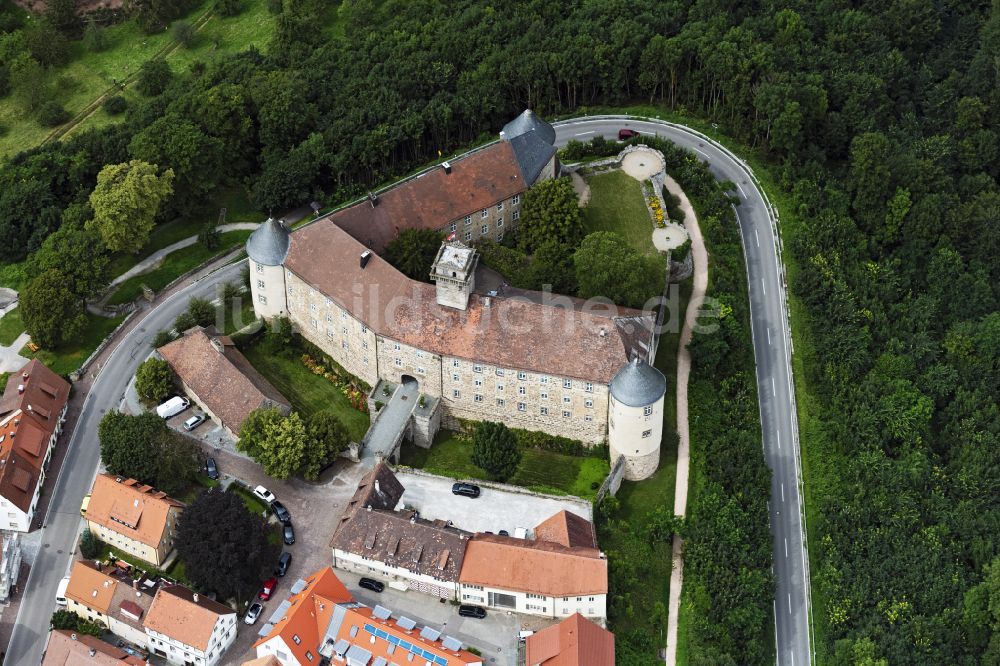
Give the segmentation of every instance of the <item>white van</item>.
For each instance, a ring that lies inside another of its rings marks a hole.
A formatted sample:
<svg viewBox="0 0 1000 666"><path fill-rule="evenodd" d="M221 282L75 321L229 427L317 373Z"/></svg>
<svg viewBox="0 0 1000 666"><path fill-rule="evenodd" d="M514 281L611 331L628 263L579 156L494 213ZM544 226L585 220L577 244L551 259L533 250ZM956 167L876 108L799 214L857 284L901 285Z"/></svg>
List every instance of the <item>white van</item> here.
<svg viewBox="0 0 1000 666"><path fill-rule="evenodd" d="M190 401L184 397L175 396L155 408L157 413L162 418L166 419L176 415L188 408L190 405Z"/></svg>
<svg viewBox="0 0 1000 666"><path fill-rule="evenodd" d="M67 606L66 592L70 580L70 576L66 576L61 580L57 589L56 602L59 606Z"/></svg>

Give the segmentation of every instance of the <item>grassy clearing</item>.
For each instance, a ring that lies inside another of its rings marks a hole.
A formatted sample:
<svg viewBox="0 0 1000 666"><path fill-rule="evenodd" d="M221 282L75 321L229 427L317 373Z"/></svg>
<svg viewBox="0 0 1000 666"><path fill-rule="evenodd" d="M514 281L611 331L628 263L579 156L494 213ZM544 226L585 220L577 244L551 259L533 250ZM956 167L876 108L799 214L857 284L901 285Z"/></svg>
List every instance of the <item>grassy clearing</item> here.
<svg viewBox="0 0 1000 666"><path fill-rule="evenodd" d="M247 230L225 232L220 236L221 242L220 249L210 250L202 245L197 244L166 256L158 268L146 273L135 276L121 283L118 288L107 302L112 305L130 302L142 295L142 284L150 287L154 292L158 292L185 273L245 243L251 232Z"/></svg>
<svg viewBox="0 0 1000 666"><path fill-rule="evenodd" d="M210 479L203 474L198 474L187 490L175 498L187 504L191 504L204 490L220 486L219 481Z"/></svg>
<svg viewBox="0 0 1000 666"><path fill-rule="evenodd" d="M19 351L20 355L26 358L37 358L57 374L66 375L78 369L81 365L116 327L123 321L125 317L108 318L87 314L88 324L79 338L72 343L52 349L41 349L37 352L33 352L26 346Z"/></svg>
<svg viewBox="0 0 1000 666"><path fill-rule="evenodd" d="M591 487L595 482L599 486L609 471L608 461L601 459L566 455L532 449L523 449L521 464L509 483L541 492L573 495L592 500L596 494L596 488ZM429 472L454 478L488 479L486 472L472 463L472 442L467 439L461 439L451 431L441 431L429 451L412 445L403 446L401 464L425 470Z"/></svg>
<svg viewBox="0 0 1000 666"><path fill-rule="evenodd" d="M235 17L220 17L210 13L215 0L206 0L183 19L193 25L208 16L191 48L180 48L173 39L171 30L149 36L140 31L133 20L106 29L108 48L99 52L88 52L81 41L71 43L70 63L55 70L48 83L52 90L52 97L61 103L71 115L77 115L106 92L114 90L115 84L127 80L138 72L143 63L155 57L164 57L175 72L186 71L195 60L209 63L227 54L241 51L251 46L264 50L274 31L274 18L267 12L265 0L244 0L245 10ZM0 102L0 124L9 129L0 139L0 158L38 145L51 133L51 129L42 127L10 96ZM120 117L111 117L99 109L72 130L76 131L117 122ZM124 97L134 99L138 96L131 87L124 91Z"/></svg>
<svg viewBox="0 0 1000 666"><path fill-rule="evenodd" d="M298 357L291 358L279 356L263 352L259 344L255 344L242 351L254 367L262 374L288 399L295 410L306 417L319 411L328 410L334 412L347 429L352 441L360 442L370 423L368 415L360 412L352 407L343 393L336 386L326 379L313 373L301 363Z"/></svg>
<svg viewBox="0 0 1000 666"><path fill-rule="evenodd" d="M11 345L20 334L26 329L21 317L21 312L19 308L15 308L0 318L0 345L7 346Z"/></svg>
<svg viewBox="0 0 1000 666"><path fill-rule="evenodd" d="M230 492L239 496L243 501L248 511L254 515L268 517L268 508L266 504L258 498L249 490L237 483L232 483L227 487L226 492Z"/></svg>
<svg viewBox="0 0 1000 666"><path fill-rule="evenodd" d="M587 182L591 189L590 202L582 212L583 222L586 233L592 233L598 231L612 231L624 237L634 249L645 255L659 256L652 243L652 235L653 227L642 196L640 183L619 169L608 173L588 177Z"/></svg>

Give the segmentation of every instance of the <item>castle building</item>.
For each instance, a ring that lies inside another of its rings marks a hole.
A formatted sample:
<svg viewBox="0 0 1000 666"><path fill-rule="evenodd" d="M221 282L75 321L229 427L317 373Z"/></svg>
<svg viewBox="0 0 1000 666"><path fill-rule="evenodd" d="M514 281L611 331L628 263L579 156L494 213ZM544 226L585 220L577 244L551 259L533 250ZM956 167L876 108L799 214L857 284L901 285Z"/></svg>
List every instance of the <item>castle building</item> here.
<svg viewBox="0 0 1000 666"><path fill-rule="evenodd" d="M282 222L269 219L247 241L254 311L264 318L287 316L297 331L366 383L416 381L422 393L435 399L435 423L455 429L461 420L499 420L510 426L573 438L592 444L610 441L615 452L626 456L626 479L646 478L657 466L666 380L651 365L654 346L654 314L535 292L495 295L475 293L478 252L468 244L484 239L499 239L518 224L524 193L535 182L558 175L554 129L528 110L503 128L502 140L476 150L291 232ZM429 271L433 285L407 278L377 254L402 231L411 228L437 230L448 236Z"/></svg>

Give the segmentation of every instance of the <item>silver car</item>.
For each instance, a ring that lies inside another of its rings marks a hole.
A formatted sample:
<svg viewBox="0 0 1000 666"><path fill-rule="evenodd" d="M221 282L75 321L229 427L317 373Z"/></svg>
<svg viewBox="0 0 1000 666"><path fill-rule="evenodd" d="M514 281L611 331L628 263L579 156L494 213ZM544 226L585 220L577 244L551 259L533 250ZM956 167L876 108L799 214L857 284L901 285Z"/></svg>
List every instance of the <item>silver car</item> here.
<svg viewBox="0 0 1000 666"><path fill-rule="evenodd" d="M255 602L249 608L244 619L245 624L252 625L256 622L263 610L263 605Z"/></svg>

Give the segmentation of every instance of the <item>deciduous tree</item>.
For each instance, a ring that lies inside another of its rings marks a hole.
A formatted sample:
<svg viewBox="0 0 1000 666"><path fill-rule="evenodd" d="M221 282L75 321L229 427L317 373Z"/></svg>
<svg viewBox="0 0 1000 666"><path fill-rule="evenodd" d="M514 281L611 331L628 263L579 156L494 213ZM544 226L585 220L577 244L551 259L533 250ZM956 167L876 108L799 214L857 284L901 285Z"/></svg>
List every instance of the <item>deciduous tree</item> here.
<svg viewBox="0 0 1000 666"><path fill-rule="evenodd" d="M575 245L583 235L583 229L577 196L568 177L541 181L535 185L525 194L518 226L518 238L520 246L529 252L546 243L555 243Z"/></svg>
<svg viewBox="0 0 1000 666"><path fill-rule="evenodd" d="M97 176L97 184L89 199L90 205L94 212L94 218L86 224L86 228L96 230L107 248L113 252L138 252L147 242L161 203L172 193L173 171L169 169L158 175L156 165L136 160L125 163L105 166Z"/></svg>
<svg viewBox="0 0 1000 666"><path fill-rule="evenodd" d="M162 437L167 430L166 422L155 413L147 412L134 416L113 410L106 413L98 427L98 433L102 462L109 473L136 479L145 483L154 484L157 478L159 445Z"/></svg>
<svg viewBox="0 0 1000 666"><path fill-rule="evenodd" d="M166 399L174 391L174 375L168 363L164 359L149 358L138 366L135 377L135 385L136 391L141 398L158 403Z"/></svg>
<svg viewBox="0 0 1000 666"><path fill-rule="evenodd" d="M70 281L70 277L57 268L50 268L39 274L27 284L21 294L20 309L26 329L36 344L45 347L52 347L75 339L86 328L87 320L80 297L68 290L66 286Z"/></svg>
<svg viewBox="0 0 1000 666"><path fill-rule="evenodd" d="M403 273L412 279L428 282L431 267L442 242L441 233L430 229L406 229L386 246L385 259Z"/></svg>
<svg viewBox="0 0 1000 666"><path fill-rule="evenodd" d="M616 303L633 307L642 307L649 298L658 294L665 276L659 275L657 266L630 246L625 239L613 232L595 232L587 236L573 255L573 261L579 286L579 296L583 298L606 297Z"/></svg>
<svg viewBox="0 0 1000 666"><path fill-rule="evenodd" d="M303 475L308 481L317 479L322 468L335 459L337 455L349 446L349 436L347 430L338 418L331 411L319 411L310 416L307 422L308 441L303 458Z"/></svg>

